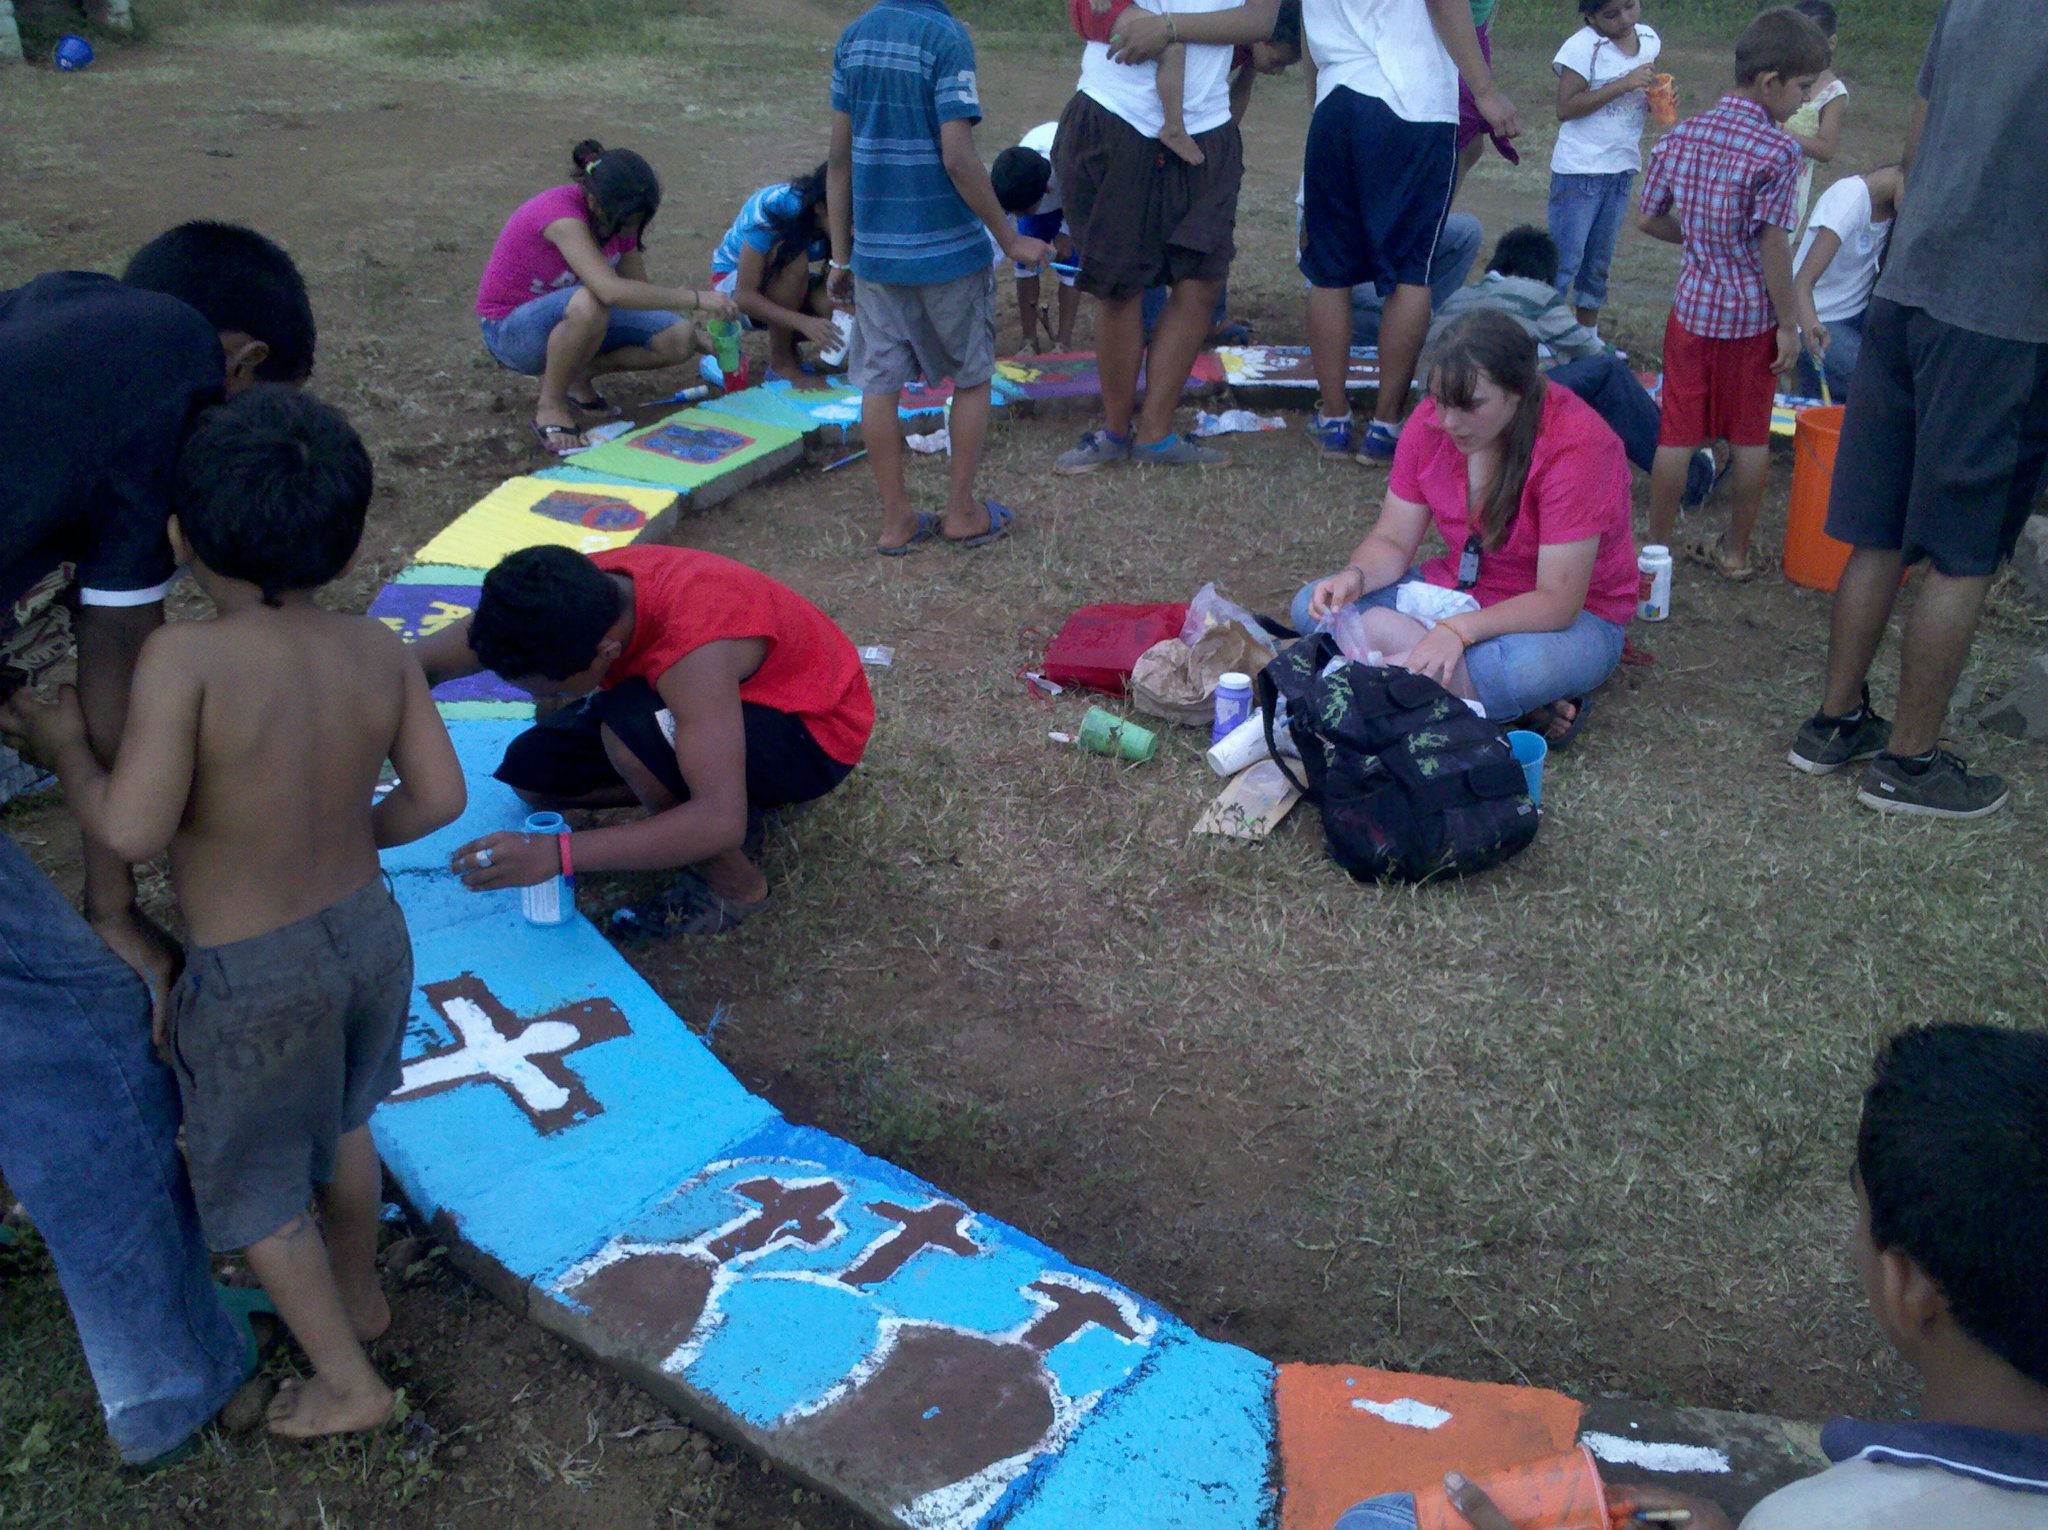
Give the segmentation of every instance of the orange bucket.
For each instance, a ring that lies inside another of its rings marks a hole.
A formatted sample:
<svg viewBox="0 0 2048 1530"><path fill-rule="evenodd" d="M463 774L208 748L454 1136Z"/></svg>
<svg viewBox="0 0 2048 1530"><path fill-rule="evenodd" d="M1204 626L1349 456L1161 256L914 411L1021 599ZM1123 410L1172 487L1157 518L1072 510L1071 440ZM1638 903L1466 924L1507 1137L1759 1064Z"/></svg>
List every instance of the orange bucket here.
<svg viewBox="0 0 2048 1530"><path fill-rule="evenodd" d="M1836 589L1853 548L1827 535L1824 528L1837 449L1845 410L1842 405L1816 405L1799 409L1796 417L1794 460L1782 563L1786 577L1799 585L1831 594Z"/></svg>
<svg viewBox="0 0 2048 1530"><path fill-rule="evenodd" d="M1581 1445L1568 1453L1471 1478L1517 1530L1613 1530L1613 1522L1599 1472L1590 1451ZM1414 1493L1418 1530L1471 1530L1440 1485Z"/></svg>

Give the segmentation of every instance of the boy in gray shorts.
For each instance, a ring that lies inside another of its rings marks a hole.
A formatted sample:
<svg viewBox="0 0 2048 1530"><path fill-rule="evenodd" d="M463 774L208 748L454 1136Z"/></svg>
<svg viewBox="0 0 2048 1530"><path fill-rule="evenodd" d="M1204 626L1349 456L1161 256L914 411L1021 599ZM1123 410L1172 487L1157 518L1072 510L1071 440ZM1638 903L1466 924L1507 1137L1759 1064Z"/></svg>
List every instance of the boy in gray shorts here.
<svg viewBox="0 0 2048 1530"><path fill-rule="evenodd" d="M191 1182L208 1246L244 1255L315 1370L311 1380L282 1387L267 1416L272 1432L296 1438L375 1428L389 1419L394 1399L362 1349L390 1324L374 1261L382 1173L365 1123L396 1085L412 980L408 930L381 877L377 849L418 839L458 817L466 797L459 764L416 660L382 623L321 610L312 592L345 570L360 538L371 489L371 463L341 414L282 385L258 385L201 420L178 458L170 542L218 609L216 619L161 626L141 649L120 752L110 772L92 754L75 691L48 702L22 690L0 714L60 776L69 802L89 832L134 863L167 850L190 941L184 971L156 1019L156 1038L178 1077ZM371 797L387 757L402 779L374 808Z"/></svg>
<svg viewBox="0 0 2048 1530"><path fill-rule="evenodd" d="M986 546L1007 534L1014 518L1009 508L976 498L975 482L989 419L994 365L996 247L1020 268L1040 268L1049 256L1048 245L1014 230L972 142L972 126L980 117L973 46L965 29L939 0L882 0L844 31L835 50L831 94L835 116L827 177L832 250L829 290L834 302L855 312L849 379L861 391L863 435L883 500L884 526L876 552L894 557L935 536L964 548ZM943 516L915 511L904 491L904 444L898 418L899 393L919 374L935 385L951 377L951 491Z"/></svg>

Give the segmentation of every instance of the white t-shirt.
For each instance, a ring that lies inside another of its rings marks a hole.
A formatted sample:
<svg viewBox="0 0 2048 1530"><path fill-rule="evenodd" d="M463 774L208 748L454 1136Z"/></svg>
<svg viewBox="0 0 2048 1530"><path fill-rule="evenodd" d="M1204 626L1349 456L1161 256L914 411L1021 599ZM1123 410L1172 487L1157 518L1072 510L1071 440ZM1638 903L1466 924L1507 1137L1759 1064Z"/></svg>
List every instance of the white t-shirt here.
<svg viewBox="0 0 2048 1530"><path fill-rule="evenodd" d="M1842 245L1813 287L1816 314L1824 324L1859 315L1867 308L1893 227L1893 220L1873 221L1872 202L1867 182L1860 176L1847 176L1831 184L1816 203L1793 264L1795 273L1806 258L1816 231L1825 227L1838 235Z"/></svg>
<svg viewBox="0 0 2048 1530"><path fill-rule="evenodd" d="M1339 85L1383 101L1398 117L1410 122L1456 123L1459 111L1457 70L1436 32L1424 0L1303 0L1304 43L1317 68L1318 105Z"/></svg>
<svg viewBox="0 0 2048 1530"><path fill-rule="evenodd" d="M1058 125L1057 121L1049 121L1031 130L1020 139L1018 147L1037 153L1051 163ZM1054 168L1042 198L1028 211L1028 215L1044 215L1062 211L1063 203L1056 168Z"/></svg>
<svg viewBox="0 0 2048 1530"><path fill-rule="evenodd" d="M2004 1490L1936 1468L1899 1466L1852 1458L1782 1489L1761 1501L1741 1522L1740 1530L2048 1530L2048 1494Z"/></svg>
<svg viewBox="0 0 2048 1530"><path fill-rule="evenodd" d="M1156 138L1164 127L1164 114L1158 92L1156 63L1129 65L1110 62L1108 44L1089 42L1084 48L1078 89L1147 137ZM1224 126L1230 119L1229 78L1233 48L1219 45L1190 45L1187 50L1182 112L1187 132L1197 135ZM1235 9L1241 0L1133 0L1137 8L1156 13L1172 12L1178 16Z"/></svg>
<svg viewBox="0 0 2048 1530"><path fill-rule="evenodd" d="M1586 116L1560 123L1551 161L1553 174L1609 174L1641 170L1641 138L1648 107L1646 94L1630 90ZM1649 25L1637 24L1638 52L1632 57L1587 25L1570 36L1553 58L1553 73L1575 72L1597 89L1657 59L1662 49L1659 36Z"/></svg>

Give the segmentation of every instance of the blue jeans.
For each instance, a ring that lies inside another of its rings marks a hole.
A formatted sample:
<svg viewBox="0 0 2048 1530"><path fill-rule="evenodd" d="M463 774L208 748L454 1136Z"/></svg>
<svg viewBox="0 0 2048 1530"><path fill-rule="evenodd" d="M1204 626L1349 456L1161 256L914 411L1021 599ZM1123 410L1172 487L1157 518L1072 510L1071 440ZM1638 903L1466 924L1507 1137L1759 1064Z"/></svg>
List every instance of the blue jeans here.
<svg viewBox="0 0 2048 1530"><path fill-rule="evenodd" d="M1554 287L1579 307L1598 308L1605 303L1610 266L1621 226L1628 209L1634 170L1603 174L1552 174L1549 196L1548 227L1559 251L1559 270Z"/></svg>
<svg viewBox="0 0 2048 1530"><path fill-rule="evenodd" d="M1847 318L1826 322L1830 342L1823 369L1833 402L1840 404L1848 399L1851 377L1861 350L1862 332L1866 311ZM1802 354L1798 362L1794 382L1794 391L1801 397L1816 398L1821 397L1820 374L1815 371L1810 356Z"/></svg>
<svg viewBox="0 0 2048 1530"><path fill-rule="evenodd" d="M1624 627L1582 610L1569 626L1559 631L1506 634L1473 644L1464 652L1467 671L1487 718L1508 722L1550 702L1585 696L1607 680L1618 665L1625 640ZM1385 587L1362 596L1349 609L1394 609L1398 585L1421 575L1413 569ZM1291 602L1291 624L1302 633L1314 632L1319 625L1308 611L1317 580L1304 586Z"/></svg>
<svg viewBox="0 0 2048 1530"><path fill-rule="evenodd" d="M1593 408L1622 441L1629 462L1646 473L1652 469L1658 438L1661 410L1623 360L1611 353L1568 361L1548 370L1549 380L1570 390Z"/></svg>
<svg viewBox="0 0 2048 1530"><path fill-rule="evenodd" d="M1334 1523L1330 1530L1414 1530L1419 1522L1414 1494L1395 1493L1381 1495L1350 1506Z"/></svg>
<svg viewBox="0 0 2048 1530"><path fill-rule="evenodd" d="M1476 216L1453 212L1444 220L1432 262L1431 293L1433 306L1440 305L1449 295L1462 287L1477 257L1483 237L1483 228ZM1362 284L1352 289L1353 345L1376 345L1384 299L1394 288Z"/></svg>
<svg viewBox="0 0 2048 1530"><path fill-rule="evenodd" d="M502 365L523 375L540 376L545 372L548 340L581 285L570 285L528 301L500 319L480 318L480 329L488 352ZM680 316L668 311L613 308L599 355L625 347L650 345L655 335L685 321Z"/></svg>
<svg viewBox="0 0 2048 1530"><path fill-rule="evenodd" d="M216 1295L175 1135L181 1115L174 1080L152 1053L148 996L140 980L92 931L12 840L0 834L0 1169L51 1251L115 1444L128 1462L147 1462L173 1449L212 1418L245 1376L243 1341Z"/></svg>

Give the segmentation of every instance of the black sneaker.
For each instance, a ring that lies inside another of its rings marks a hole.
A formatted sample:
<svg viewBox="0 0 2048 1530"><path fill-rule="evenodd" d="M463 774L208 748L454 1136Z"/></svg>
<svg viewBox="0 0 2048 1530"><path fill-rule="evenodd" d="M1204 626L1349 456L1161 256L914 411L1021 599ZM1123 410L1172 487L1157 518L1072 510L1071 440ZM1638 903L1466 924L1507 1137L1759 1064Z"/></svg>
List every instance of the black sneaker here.
<svg viewBox="0 0 2048 1530"><path fill-rule="evenodd" d="M1917 774L1904 769L1900 756L1882 752L1866 767L1858 793L1858 802L1881 813L1971 820L1987 816L2005 805L2010 795L2004 779L1994 774L1971 774L1963 761L1946 750L1938 749L1932 762Z"/></svg>
<svg viewBox="0 0 2048 1530"><path fill-rule="evenodd" d="M1801 726L1786 761L1801 772L1818 776L1831 775L1851 765L1879 756L1889 742L1892 724L1871 710L1866 687L1859 710L1860 715L1852 722L1816 714Z"/></svg>

